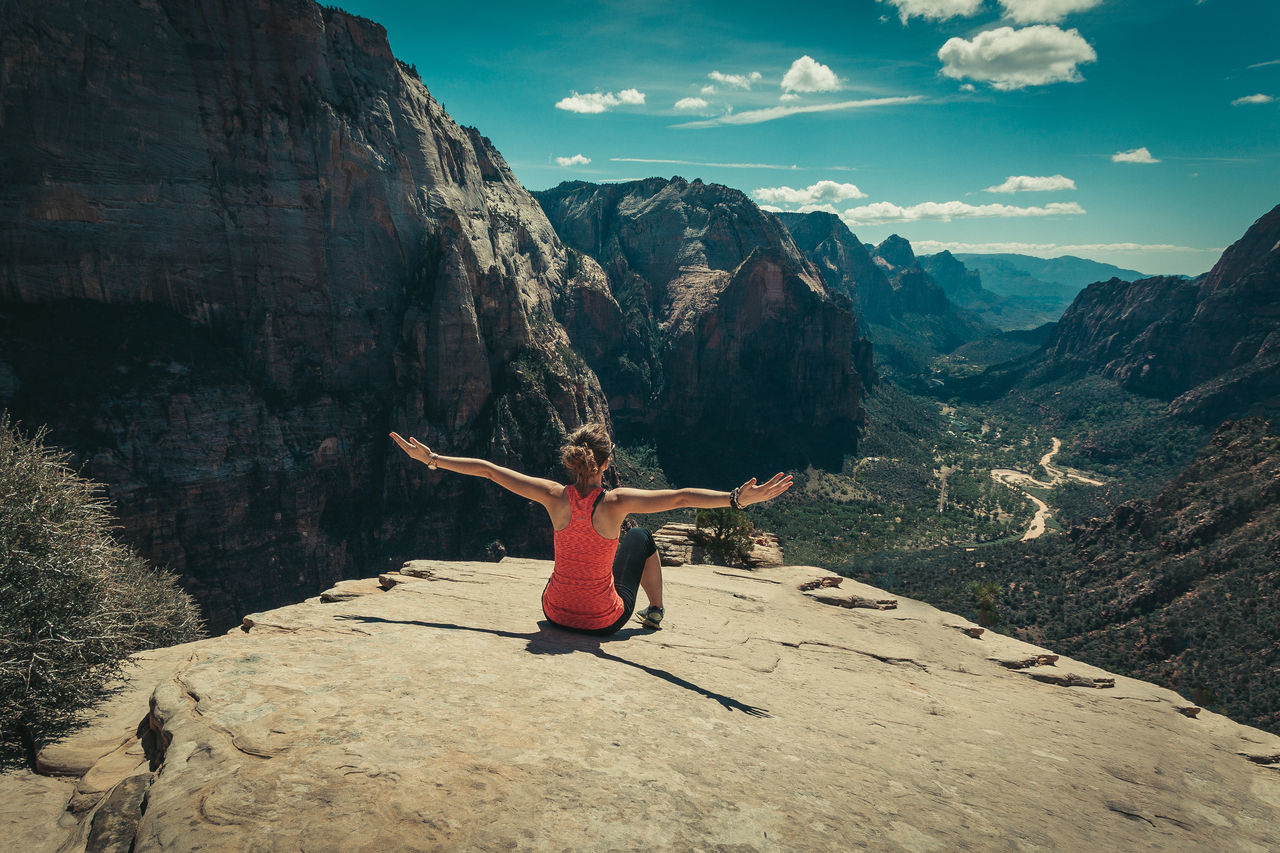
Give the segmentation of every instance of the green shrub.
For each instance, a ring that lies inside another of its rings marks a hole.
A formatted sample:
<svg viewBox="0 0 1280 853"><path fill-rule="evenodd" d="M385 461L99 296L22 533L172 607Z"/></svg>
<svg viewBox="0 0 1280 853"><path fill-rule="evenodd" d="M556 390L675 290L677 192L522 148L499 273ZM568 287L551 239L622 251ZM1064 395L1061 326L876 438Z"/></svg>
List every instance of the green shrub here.
<svg viewBox="0 0 1280 853"><path fill-rule="evenodd" d="M178 587L174 575L155 569L110 535L111 516L95 485L67 468L67 456L44 448L45 430L28 439L16 430L6 415L0 414L0 727L4 736L3 759L11 760L22 751L30 761L41 743L67 732L111 679L122 676L129 655L141 650L193 640L204 634L196 602Z"/></svg>
<svg viewBox="0 0 1280 853"><path fill-rule="evenodd" d="M998 605L1001 589L999 584L989 581L975 581L970 584L970 593L976 604L978 616L977 620L979 624L985 627L991 627L999 624L1000 620Z"/></svg>
<svg viewBox="0 0 1280 853"><path fill-rule="evenodd" d="M729 564L741 562L750 554L754 546L752 538L755 527L744 512L728 507L711 509L701 509L697 511L695 523L699 533L700 543L713 559Z"/></svg>

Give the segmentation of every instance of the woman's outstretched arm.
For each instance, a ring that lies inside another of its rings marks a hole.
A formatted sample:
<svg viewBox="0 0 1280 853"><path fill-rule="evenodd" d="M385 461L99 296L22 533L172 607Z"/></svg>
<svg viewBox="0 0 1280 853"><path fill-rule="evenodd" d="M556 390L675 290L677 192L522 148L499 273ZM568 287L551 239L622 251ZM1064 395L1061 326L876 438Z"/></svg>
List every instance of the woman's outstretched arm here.
<svg viewBox="0 0 1280 853"><path fill-rule="evenodd" d="M511 469L477 458L443 456L435 453L412 437L406 440L393 431L390 436L404 452L412 458L431 467L436 467L462 474L486 478L516 494L546 506L562 497L564 490L563 485L547 479L532 477Z"/></svg>
<svg viewBox="0 0 1280 853"><path fill-rule="evenodd" d="M717 508L731 506L732 492L693 488L669 490L649 490L618 488L609 493L615 499L619 510L624 513L655 513L684 507ZM742 507L773 499L788 490L793 482L791 475L780 472L763 485L758 485L754 477L736 489L738 506Z"/></svg>

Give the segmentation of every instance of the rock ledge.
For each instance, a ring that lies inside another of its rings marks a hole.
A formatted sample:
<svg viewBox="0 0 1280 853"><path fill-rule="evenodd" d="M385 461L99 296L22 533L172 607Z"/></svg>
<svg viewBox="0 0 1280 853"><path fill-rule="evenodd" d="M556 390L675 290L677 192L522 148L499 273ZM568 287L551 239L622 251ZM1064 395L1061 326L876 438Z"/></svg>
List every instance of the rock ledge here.
<svg viewBox="0 0 1280 853"><path fill-rule="evenodd" d="M668 626L658 633L629 628L610 640L571 634L540 620L538 600L550 563L508 558L499 563L417 562L373 580L349 582L304 603L254 615L224 636L148 654L136 682L77 742L94 755L70 756L68 743L46 751L48 761L82 777L75 783L15 773L0 780L7 831L31 850L228 850L631 849L640 837L650 849L876 850L1260 850L1280 848L1280 739L1206 711L1187 717L1188 702L1168 690L1114 675L989 631L974 639L966 621L907 598L892 610L829 605L818 595L836 585L828 571L794 566L749 571L690 565L668 570ZM845 578L840 596L887 603L888 594ZM48 802L72 803L59 821Z"/></svg>

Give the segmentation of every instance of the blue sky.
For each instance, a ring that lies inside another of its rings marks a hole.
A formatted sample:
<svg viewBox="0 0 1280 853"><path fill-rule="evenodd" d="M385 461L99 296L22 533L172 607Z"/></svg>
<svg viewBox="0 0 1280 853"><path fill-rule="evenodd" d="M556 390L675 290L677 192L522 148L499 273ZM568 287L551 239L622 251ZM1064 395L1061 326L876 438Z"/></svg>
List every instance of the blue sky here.
<svg viewBox="0 0 1280 853"><path fill-rule="evenodd" d="M919 251L1017 251L1044 256L1073 253L1152 273L1201 273L1260 216L1280 202L1280 2L1272 0L884 0L692 3L483 3L438 5L407 0L345 0L337 5L385 25L396 56L417 67L425 84L456 120L490 136L526 187L537 190L575 179L599 182L676 174L740 188L768 208L835 210L866 243L899 232Z"/></svg>

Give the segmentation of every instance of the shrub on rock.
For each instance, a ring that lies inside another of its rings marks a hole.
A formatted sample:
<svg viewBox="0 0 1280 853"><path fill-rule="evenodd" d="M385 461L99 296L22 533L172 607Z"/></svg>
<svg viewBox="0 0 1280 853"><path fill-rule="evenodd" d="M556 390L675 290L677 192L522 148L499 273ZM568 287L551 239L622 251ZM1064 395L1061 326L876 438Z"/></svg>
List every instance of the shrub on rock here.
<svg viewBox="0 0 1280 853"><path fill-rule="evenodd" d="M80 477L67 466L67 456L44 447L45 429L28 438L21 434L6 415L0 414L0 727L4 736L3 757L14 758L20 749L32 760L39 744L68 730L111 679L122 676L128 656L137 651L199 639L205 631L195 600L178 588L175 575L155 568L111 536L111 517L96 484Z"/></svg>
<svg viewBox="0 0 1280 853"><path fill-rule="evenodd" d="M699 542L711 556L726 565L738 564L752 552L754 526L744 512L730 508L714 508L710 509L699 509L696 514L696 525Z"/></svg>

